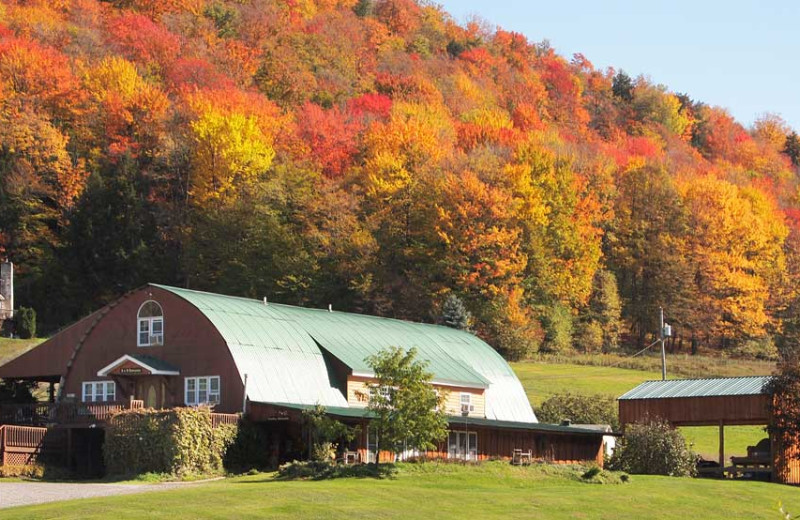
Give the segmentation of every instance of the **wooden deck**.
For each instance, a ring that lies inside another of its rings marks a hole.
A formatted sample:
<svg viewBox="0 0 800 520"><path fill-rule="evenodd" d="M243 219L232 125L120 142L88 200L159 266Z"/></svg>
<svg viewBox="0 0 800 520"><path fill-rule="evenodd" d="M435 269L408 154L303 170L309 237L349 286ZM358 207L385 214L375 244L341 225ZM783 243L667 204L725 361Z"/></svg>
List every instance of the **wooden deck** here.
<svg viewBox="0 0 800 520"><path fill-rule="evenodd" d="M7 425L39 427L102 427L113 413L127 409L143 408L142 400L108 403L41 403L19 404L0 404L0 425ZM212 422L214 427L223 424L236 424L239 420L239 414L211 413Z"/></svg>

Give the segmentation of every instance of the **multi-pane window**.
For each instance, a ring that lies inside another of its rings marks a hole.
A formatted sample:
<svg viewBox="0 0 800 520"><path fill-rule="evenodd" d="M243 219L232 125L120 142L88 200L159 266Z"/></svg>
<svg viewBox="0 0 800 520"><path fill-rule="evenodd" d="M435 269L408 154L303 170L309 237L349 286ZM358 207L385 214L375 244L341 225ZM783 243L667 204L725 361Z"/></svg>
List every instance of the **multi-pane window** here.
<svg viewBox="0 0 800 520"><path fill-rule="evenodd" d="M460 393L460 400L461 410L462 414L467 414L475 410L472 404L471 399L472 395L469 393Z"/></svg>
<svg viewBox="0 0 800 520"><path fill-rule="evenodd" d="M115 401L116 397L116 384L112 381L99 381L95 382L83 382L82 402L108 402Z"/></svg>
<svg viewBox="0 0 800 520"><path fill-rule="evenodd" d="M385 385L381 386L373 385L369 388L370 401L374 401L379 394L387 403L391 403L392 399L393 389L390 387Z"/></svg>
<svg viewBox="0 0 800 520"><path fill-rule="evenodd" d="M138 331L137 346L154 346L163 345L164 341L164 325L163 312L161 306L156 302L151 300L143 304L140 308L138 314Z"/></svg>
<svg viewBox="0 0 800 520"><path fill-rule="evenodd" d="M478 455L477 432L455 431L450 431L448 437L448 457L452 458L468 460L477 460Z"/></svg>
<svg viewBox="0 0 800 520"><path fill-rule="evenodd" d="M214 405L220 402L220 376L203 376L201 377L189 377L185 378L185 404L189 406L208 405Z"/></svg>

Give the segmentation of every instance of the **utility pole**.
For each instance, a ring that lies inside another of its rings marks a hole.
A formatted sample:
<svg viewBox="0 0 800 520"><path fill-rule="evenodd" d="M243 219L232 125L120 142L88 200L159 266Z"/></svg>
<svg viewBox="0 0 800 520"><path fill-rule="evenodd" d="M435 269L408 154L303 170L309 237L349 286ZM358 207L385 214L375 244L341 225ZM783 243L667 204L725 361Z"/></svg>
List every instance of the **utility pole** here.
<svg viewBox="0 0 800 520"><path fill-rule="evenodd" d="M665 344L664 339L665 335L665 331L664 314L663 307L660 307L660 339L661 347L662 369L662 380L666 380L666 365Z"/></svg>

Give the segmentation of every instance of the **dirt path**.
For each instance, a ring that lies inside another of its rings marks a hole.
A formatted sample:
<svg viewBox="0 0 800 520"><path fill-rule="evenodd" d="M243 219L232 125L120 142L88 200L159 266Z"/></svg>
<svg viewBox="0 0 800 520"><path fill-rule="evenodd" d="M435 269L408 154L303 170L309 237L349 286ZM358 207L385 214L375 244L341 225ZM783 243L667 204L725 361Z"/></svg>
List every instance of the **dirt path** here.
<svg viewBox="0 0 800 520"><path fill-rule="evenodd" d="M99 497L131 494L170 489L178 486L195 485L194 483L187 484L175 483L150 484L61 483L18 482L0 483L0 509L4 508L83 498Z"/></svg>

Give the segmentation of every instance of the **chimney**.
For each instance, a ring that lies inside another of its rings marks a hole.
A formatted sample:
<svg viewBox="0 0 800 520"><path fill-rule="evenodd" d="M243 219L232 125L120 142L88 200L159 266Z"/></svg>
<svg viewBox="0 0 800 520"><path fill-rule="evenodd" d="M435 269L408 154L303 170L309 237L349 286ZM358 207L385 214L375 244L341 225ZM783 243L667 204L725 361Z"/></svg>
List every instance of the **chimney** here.
<svg viewBox="0 0 800 520"><path fill-rule="evenodd" d="M0 265L0 320L9 319L13 318L14 312L14 289L13 282L14 272L13 263L4 260Z"/></svg>

